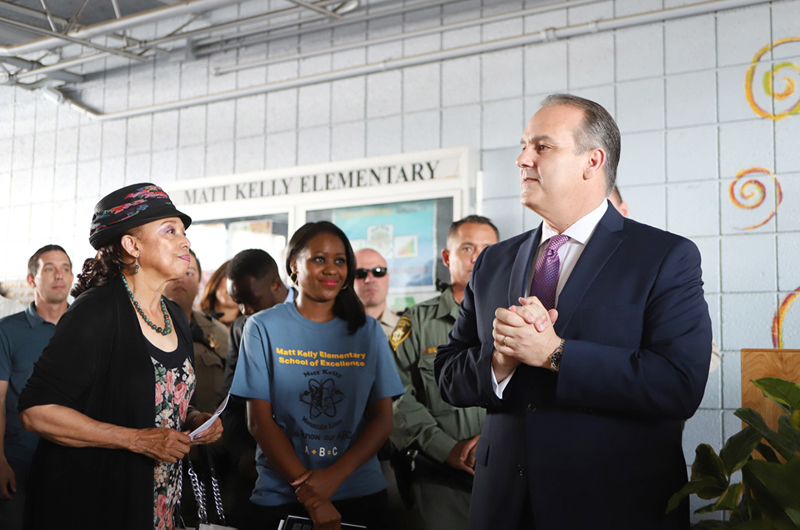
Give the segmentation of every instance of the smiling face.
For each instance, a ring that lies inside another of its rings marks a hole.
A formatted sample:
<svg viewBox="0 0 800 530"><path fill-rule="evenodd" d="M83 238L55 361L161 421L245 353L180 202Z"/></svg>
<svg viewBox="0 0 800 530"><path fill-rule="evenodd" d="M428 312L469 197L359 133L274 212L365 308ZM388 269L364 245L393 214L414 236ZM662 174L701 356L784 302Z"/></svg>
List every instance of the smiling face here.
<svg viewBox="0 0 800 530"><path fill-rule="evenodd" d="M291 265L291 269L296 276L296 282L300 297L319 303L332 302L340 292L346 280L348 270L346 253L344 244L336 235L326 232L322 232L309 240L304 248L296 253Z"/></svg>
<svg viewBox="0 0 800 530"><path fill-rule="evenodd" d="M188 313L191 312L193 302L197 295L199 290L200 276L196 258L190 254L190 263L184 275L168 284L164 291L164 295L169 299L175 302Z"/></svg>
<svg viewBox="0 0 800 530"><path fill-rule="evenodd" d="M67 298L73 279L70 260L64 252L57 250L53 250L44 253L39 256L36 275L27 274L27 280L35 292L37 300L50 304L59 304L64 302Z"/></svg>
<svg viewBox="0 0 800 530"><path fill-rule="evenodd" d="M603 179L587 179L587 170L592 169L596 163L592 157L597 155L595 148L582 153L576 144L575 132L584 118L584 110L566 105L556 105L541 108L528 123L521 141L522 151L516 162L520 170L522 204L548 220L564 213L582 209L585 203L594 200L594 195L601 197L605 195Z"/></svg>
<svg viewBox="0 0 800 530"><path fill-rule="evenodd" d="M153 221L143 225L132 233L124 235L122 243L127 253L133 257L137 258L141 271L149 275L154 275L158 280L165 281L174 280L184 276L189 266L191 258L189 251L190 243L185 234L183 222L177 216Z"/></svg>

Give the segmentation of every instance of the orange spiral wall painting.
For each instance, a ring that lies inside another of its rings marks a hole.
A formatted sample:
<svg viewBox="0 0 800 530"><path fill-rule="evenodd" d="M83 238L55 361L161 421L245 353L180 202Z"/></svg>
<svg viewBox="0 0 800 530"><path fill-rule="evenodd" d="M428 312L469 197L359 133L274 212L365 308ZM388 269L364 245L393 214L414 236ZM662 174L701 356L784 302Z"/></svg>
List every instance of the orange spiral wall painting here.
<svg viewBox="0 0 800 530"><path fill-rule="evenodd" d="M800 48L800 37L790 37L775 41L758 51L747 70L745 86L745 94L752 110L760 116L773 120L780 120L790 115L800 113L800 90L797 90L800 79L800 66L789 61L777 62L773 65L768 56L764 62L763 57L776 48L794 43Z"/></svg>
<svg viewBox="0 0 800 530"><path fill-rule="evenodd" d="M780 184L776 177L766 168L755 167L741 170L729 186L729 196L734 205L743 209L755 209L763 205L767 196L767 189L764 183L758 177L744 178L753 175L771 176L774 185L775 199L774 206L766 218L756 224L736 229L743 230L751 230L764 225L774 217L778 208L782 201L783 195Z"/></svg>
<svg viewBox="0 0 800 530"><path fill-rule="evenodd" d="M794 303L800 294L800 286L795 291L786 296L777 310L773 319L772 330L772 339L774 348L784 348L783 335L783 323L787 313Z"/></svg>

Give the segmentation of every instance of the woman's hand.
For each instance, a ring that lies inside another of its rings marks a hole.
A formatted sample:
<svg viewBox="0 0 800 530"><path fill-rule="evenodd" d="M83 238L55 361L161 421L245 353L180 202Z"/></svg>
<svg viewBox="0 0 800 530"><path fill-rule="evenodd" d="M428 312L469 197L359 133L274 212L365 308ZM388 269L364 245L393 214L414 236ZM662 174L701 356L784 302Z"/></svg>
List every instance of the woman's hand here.
<svg viewBox="0 0 800 530"><path fill-rule="evenodd" d="M219 416L207 430L200 434L195 438L191 440L191 445L207 444L215 442L220 438L223 431L222 423ZM197 412L188 417L185 426L192 427L185 431L187 435L200 426L213 416L209 413Z"/></svg>
<svg viewBox="0 0 800 530"><path fill-rule="evenodd" d="M158 428L135 429L130 449L134 452L142 454L160 462L168 462L173 463L183 458L190 451L191 441L188 435L171 428L162 427Z"/></svg>
<svg viewBox="0 0 800 530"><path fill-rule="evenodd" d="M294 488L299 502L305 505L307 509L323 502L328 502L346 477L339 475L333 467L321 468L307 471L290 483Z"/></svg>
<svg viewBox="0 0 800 530"><path fill-rule="evenodd" d="M314 530L340 530L341 526L341 515L329 500L321 503L315 508L307 509L314 524L313 525Z"/></svg>

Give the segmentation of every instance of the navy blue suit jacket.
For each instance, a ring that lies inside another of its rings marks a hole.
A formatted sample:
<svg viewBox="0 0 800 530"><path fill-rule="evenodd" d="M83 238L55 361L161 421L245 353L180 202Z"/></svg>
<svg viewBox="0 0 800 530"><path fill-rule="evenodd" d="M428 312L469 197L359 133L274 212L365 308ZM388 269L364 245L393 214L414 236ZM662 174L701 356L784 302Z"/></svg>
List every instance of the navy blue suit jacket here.
<svg viewBox="0 0 800 530"><path fill-rule="evenodd" d="M688 503L665 517L666 502L687 480L681 441L683 420L692 416L701 402L708 375L712 340L710 320L703 295L699 252L692 241L622 217L610 204L567 281L558 299L555 333L566 340L559 373L523 365L517 368L501 400L493 392L491 376L493 318L496 308L518 305L541 234L541 227L487 248L477 260L449 343L438 350L434 368L443 399L456 406L486 406L487 417L476 452L476 471L469 525L474 529L531 527L540 530L689 528Z"/></svg>

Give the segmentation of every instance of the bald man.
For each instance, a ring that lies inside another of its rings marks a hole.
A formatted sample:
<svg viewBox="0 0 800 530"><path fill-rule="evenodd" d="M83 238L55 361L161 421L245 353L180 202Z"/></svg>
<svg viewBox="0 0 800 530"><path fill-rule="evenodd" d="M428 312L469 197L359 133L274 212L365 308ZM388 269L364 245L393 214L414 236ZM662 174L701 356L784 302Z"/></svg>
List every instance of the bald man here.
<svg viewBox="0 0 800 530"><path fill-rule="evenodd" d="M357 265L355 284L355 290L358 297L364 305L366 314L378 320L385 334L388 338L399 321L399 316L386 307L386 297L388 293L390 276L388 272L386 261L381 254L372 249L364 248L355 253Z"/></svg>

